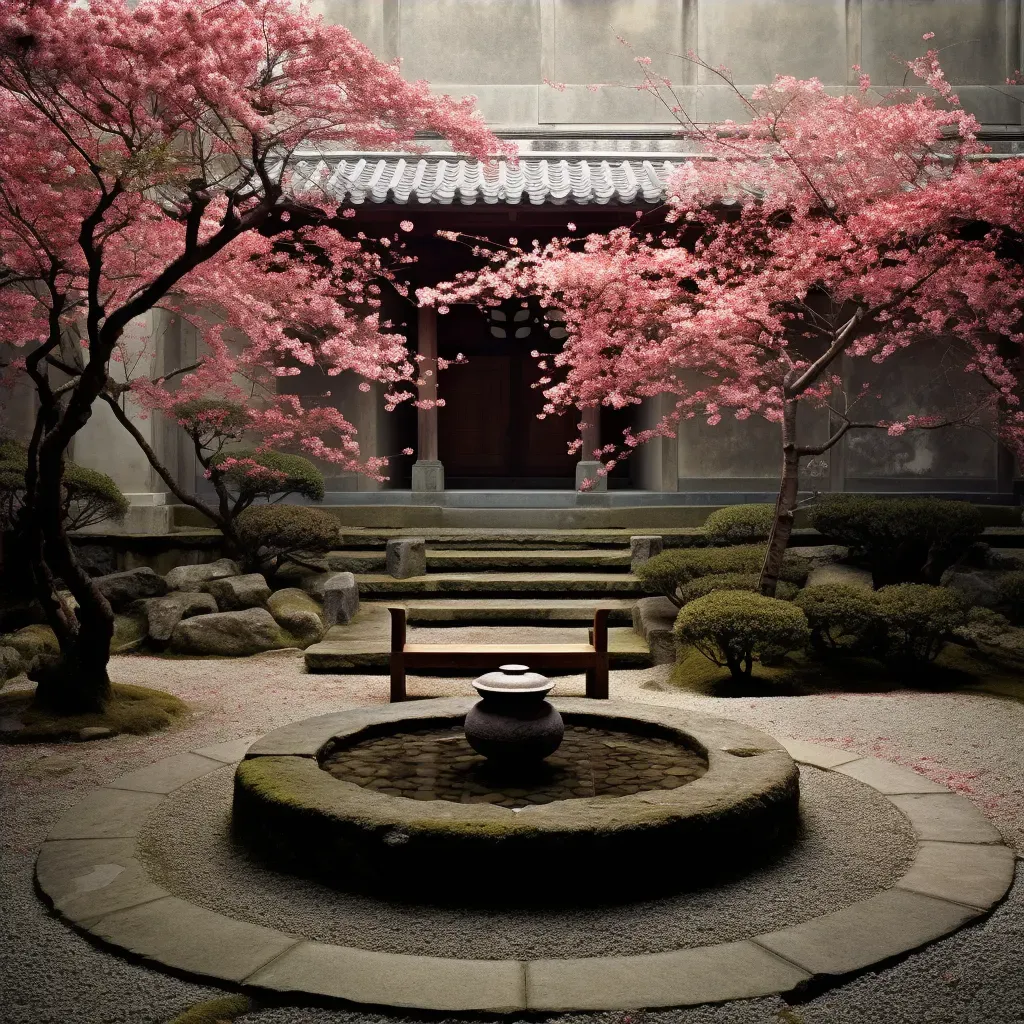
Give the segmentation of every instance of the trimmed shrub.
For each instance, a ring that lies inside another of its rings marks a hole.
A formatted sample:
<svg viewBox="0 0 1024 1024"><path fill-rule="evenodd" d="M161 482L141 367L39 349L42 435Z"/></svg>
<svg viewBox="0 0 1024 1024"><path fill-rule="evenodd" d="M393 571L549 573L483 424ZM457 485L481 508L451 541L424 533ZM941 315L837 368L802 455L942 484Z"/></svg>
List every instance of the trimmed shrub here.
<svg viewBox="0 0 1024 1024"><path fill-rule="evenodd" d="M792 603L748 592L721 590L691 601L680 611L675 624L675 634L680 641L693 647L715 664L728 667L733 678L742 682L751 676L753 660L776 660L786 653L806 646L809 640L809 629L803 612Z"/></svg>
<svg viewBox="0 0 1024 1024"><path fill-rule="evenodd" d="M768 504L742 504L725 507L712 512L705 521L704 528L709 542L715 544L732 544L756 541L765 541L769 536L775 515L775 506Z"/></svg>
<svg viewBox="0 0 1024 1024"><path fill-rule="evenodd" d="M838 652L866 652L876 648L879 638L879 608L875 593L866 589L844 584L826 584L806 587L796 595L793 603L804 612L811 630L811 644L819 653L826 654Z"/></svg>
<svg viewBox="0 0 1024 1024"><path fill-rule="evenodd" d="M928 498L883 498L841 494L823 497L812 510L812 525L831 540L850 547L854 557L862 559L871 570L876 587L903 582L938 583L944 571L959 559L984 530L980 511L968 502L946 501Z"/></svg>
<svg viewBox="0 0 1024 1024"><path fill-rule="evenodd" d="M967 621L968 609L961 597L949 589L921 584L899 584L882 588L876 595L880 619L885 628L887 652L889 656L909 663L924 664L933 661L941 651L950 635Z"/></svg>
<svg viewBox="0 0 1024 1024"><path fill-rule="evenodd" d="M267 565L274 572L287 560L295 560L298 552L318 553L330 550L337 544L339 533L338 521L328 512L303 506L276 504L260 504L247 509L238 516L235 526L238 542L243 551L247 568L255 570Z"/></svg>
<svg viewBox="0 0 1024 1024"><path fill-rule="evenodd" d="M645 590L650 593L662 594L681 607L678 589L690 581L706 576L728 574L759 575L765 556L765 547L759 543L715 548L678 548L665 551L637 567L635 572ZM805 582L810 569L805 559L787 553L779 580L799 586Z"/></svg>
<svg viewBox="0 0 1024 1024"><path fill-rule="evenodd" d="M244 507L261 498L268 500L272 497L297 494L310 500L321 501L324 496L324 482L322 474L309 460L301 456L274 452L257 452L248 448L229 448L220 453L210 464L218 467L230 459L232 464L221 472L229 485L237 491L240 504Z"/></svg>
<svg viewBox="0 0 1024 1024"><path fill-rule="evenodd" d="M1018 624L1024 622L1024 571L1018 571L1005 572L999 576L996 585L996 592L998 604L1006 609L1007 614L1011 621Z"/></svg>
<svg viewBox="0 0 1024 1024"><path fill-rule="evenodd" d="M757 574L725 573L699 577L679 587L677 592L681 606L715 591L724 590L758 592L758 584L759 578ZM776 597L783 600L792 600L799 590L794 584L779 581Z"/></svg>

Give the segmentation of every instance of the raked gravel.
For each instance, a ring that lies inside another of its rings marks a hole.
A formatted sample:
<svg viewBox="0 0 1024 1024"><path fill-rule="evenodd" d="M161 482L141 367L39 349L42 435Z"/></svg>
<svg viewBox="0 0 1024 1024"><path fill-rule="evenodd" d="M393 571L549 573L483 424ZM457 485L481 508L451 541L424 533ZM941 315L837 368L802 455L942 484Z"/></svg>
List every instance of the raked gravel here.
<svg viewBox="0 0 1024 1024"><path fill-rule="evenodd" d="M472 909L397 903L339 892L326 886L270 871L253 862L229 836L233 768L214 772L177 793L152 816L140 843L142 858L152 876L171 893L221 913L319 941L404 954L493 959L629 955L704 945L752 936L836 910L890 887L906 871L917 843L909 823L886 799L857 781L808 767L801 777L803 834L782 857L721 887L618 906ZM523 863L523 872L535 871L539 890L557 892L560 873L573 871L572 863ZM649 869L672 872L673 864L651 865Z"/></svg>
<svg viewBox="0 0 1024 1024"><path fill-rule="evenodd" d="M305 676L299 654L282 653L250 659L209 661L122 657L112 660L112 675L121 681L161 687L189 700L196 712L191 722L167 733L72 745L32 745L0 748L0 1021L12 1024L162 1024L216 991L127 961L93 945L50 915L34 890L32 872L37 849L57 819L93 787L177 752L216 742L260 734L290 721L349 706L386 701L386 681L380 676ZM678 692L666 684L666 668L612 672L613 698L695 709L741 720L770 733L793 736L908 765L976 801L1020 852L1024 835L1024 704L979 694L900 691L889 694L850 694L727 700ZM561 1017L564 1024L863 1024L1024 1024L1024 884L1019 877L1008 899L986 920L883 969L866 974L794 1007L779 998L649 1013L612 1013ZM359 1010L277 1005L243 1018L246 1024L379 1024L399 1018ZM427 697L470 693L466 680L412 679L410 693ZM555 693L582 694L582 678L560 680ZM521 630L489 633L489 638L514 642ZM407 1024L439 1018L411 1013L400 1017Z"/></svg>

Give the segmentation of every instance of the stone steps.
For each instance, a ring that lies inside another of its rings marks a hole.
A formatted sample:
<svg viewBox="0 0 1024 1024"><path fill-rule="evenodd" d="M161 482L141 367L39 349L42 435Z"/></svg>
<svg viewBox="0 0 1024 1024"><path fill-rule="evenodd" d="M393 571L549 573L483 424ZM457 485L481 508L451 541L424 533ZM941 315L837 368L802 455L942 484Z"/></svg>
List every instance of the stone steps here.
<svg viewBox="0 0 1024 1024"><path fill-rule="evenodd" d="M375 636L365 629L359 637L352 637L349 627L332 627L321 642L307 648L305 652L306 669L310 672L340 672L374 670L388 669L390 651L388 635L383 629ZM646 641L630 627L614 627L609 630L610 667L619 669L649 667L653 662ZM531 628L522 630L520 643L553 643L586 642L587 635L584 629ZM457 674L456 670L421 673L441 675ZM409 636L409 642L417 642L417 631L412 629ZM478 636L466 636L466 643L478 642ZM480 629L465 632L480 634ZM454 636L447 642L457 642Z"/></svg>
<svg viewBox="0 0 1024 1024"><path fill-rule="evenodd" d="M417 596L466 594L508 597L597 595L622 597L642 594L639 581L628 573L522 572L478 572L474 573L434 573L400 580L383 574L361 574L356 576L361 598L383 600Z"/></svg>
<svg viewBox="0 0 1024 1024"><path fill-rule="evenodd" d="M502 550L444 549L428 548L426 553L427 573L531 570L630 571L630 554L628 549ZM383 550L364 550L352 551L340 550L328 552L322 560L329 571L348 571L359 574L382 573L385 567L385 556Z"/></svg>
<svg viewBox="0 0 1024 1024"><path fill-rule="evenodd" d="M404 599L399 602L407 609L409 625L440 626L471 624L514 625L545 624L588 625L593 621L594 612L598 607L610 609L609 623L613 625L626 625L632 621L633 599L595 597L571 599L549 598L439 598L430 600ZM370 602L363 607L374 607Z"/></svg>

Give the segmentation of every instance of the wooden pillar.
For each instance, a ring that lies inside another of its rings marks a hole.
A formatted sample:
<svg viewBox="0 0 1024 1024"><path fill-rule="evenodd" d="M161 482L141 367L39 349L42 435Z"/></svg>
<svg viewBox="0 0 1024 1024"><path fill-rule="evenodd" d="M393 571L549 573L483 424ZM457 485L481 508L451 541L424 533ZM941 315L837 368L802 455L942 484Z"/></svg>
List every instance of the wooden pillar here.
<svg viewBox="0 0 1024 1024"><path fill-rule="evenodd" d="M578 491L585 480L591 480L590 491L607 491L607 476L597 474L601 464L592 453L601 447L600 426L600 406L589 406L581 410L582 422L581 436L582 444L580 453L581 458L576 467L576 486Z"/></svg>
<svg viewBox="0 0 1024 1024"><path fill-rule="evenodd" d="M444 474L443 465L438 458L437 404L433 404L428 408L419 408L417 418L418 437L417 446L417 459L412 468L412 491L417 492L442 492L444 488ZM423 382L418 389L419 400L432 403L436 402L438 393L437 382L437 314L435 309L421 306L418 310L417 324L418 354L423 357L418 363L418 373Z"/></svg>

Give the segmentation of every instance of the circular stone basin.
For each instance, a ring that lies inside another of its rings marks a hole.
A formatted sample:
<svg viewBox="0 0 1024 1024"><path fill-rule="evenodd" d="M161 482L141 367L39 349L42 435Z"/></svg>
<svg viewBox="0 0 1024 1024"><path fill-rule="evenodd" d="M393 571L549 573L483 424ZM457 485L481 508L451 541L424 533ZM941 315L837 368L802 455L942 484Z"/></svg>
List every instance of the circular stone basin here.
<svg viewBox="0 0 1024 1024"><path fill-rule="evenodd" d="M679 742L678 733L658 736L575 722L566 726L564 738L556 753L539 762L513 767L493 763L473 750L459 725L405 731L337 745L321 760L321 767L338 779L388 795L423 800L443 800L466 804L490 804L511 809L596 796L627 796L644 790L675 789L699 778L707 772L707 761L702 753Z"/></svg>
<svg viewBox="0 0 1024 1024"><path fill-rule="evenodd" d="M671 708L572 698L553 701L567 724L567 743L535 779L495 777L460 737L462 721L474 700L451 698L352 710L288 725L256 742L235 771L233 825L236 836L278 868L319 877L343 889L366 889L395 897L483 902L572 899L601 901L702 884L761 862L792 835L798 818L799 773L790 755L772 737L739 723Z"/></svg>

